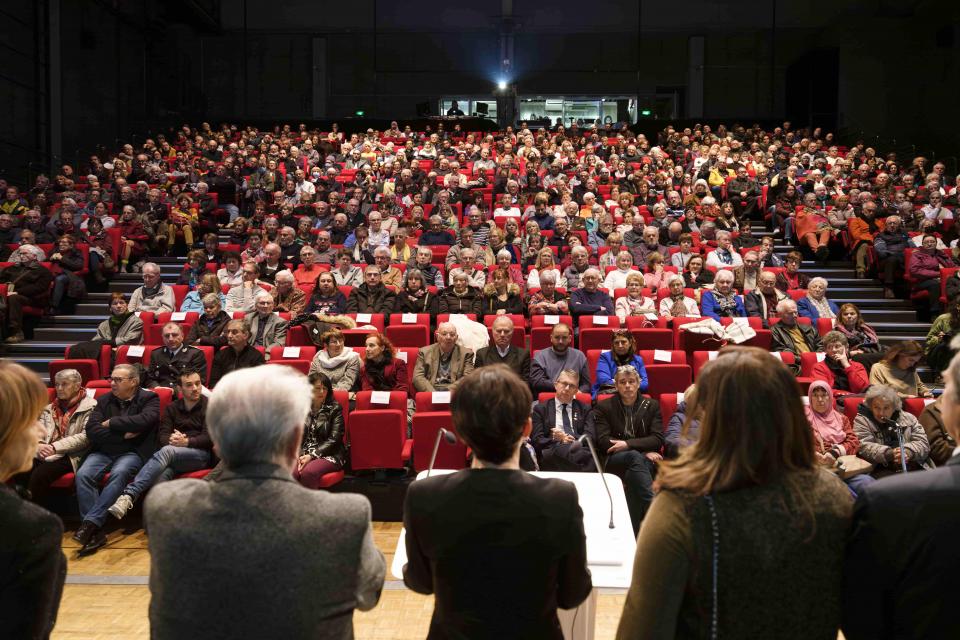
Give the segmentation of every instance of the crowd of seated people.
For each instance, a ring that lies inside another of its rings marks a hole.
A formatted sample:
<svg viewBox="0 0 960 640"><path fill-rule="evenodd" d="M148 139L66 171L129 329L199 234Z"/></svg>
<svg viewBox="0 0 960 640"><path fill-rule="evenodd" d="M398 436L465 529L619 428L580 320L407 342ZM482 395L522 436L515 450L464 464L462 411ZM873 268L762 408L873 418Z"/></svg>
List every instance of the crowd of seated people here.
<svg viewBox="0 0 960 640"><path fill-rule="evenodd" d="M70 356L96 358L100 347L142 346L147 337L143 314L198 314L166 321L147 363L113 366L114 396L129 400L128 384L174 388L181 413L198 406L186 389L196 373L208 389L233 370L262 365L284 347L316 346L306 366L315 395L297 477L309 487L331 469L349 466L349 452L334 442L343 436L333 392L405 391L412 411L415 392L446 392L474 368L504 363L527 381L533 394L557 394L533 410L540 421L530 439L533 467L589 470L593 464L570 442L586 432L596 438L610 467L623 477L636 528L649 504L657 461L683 447L679 439L665 439L658 398L643 395L654 380L628 326L679 328L683 322L751 320L770 335L769 351L790 355L791 372L800 379L806 354L815 354L809 381L825 383L841 403L844 394L868 400L855 423L837 430L836 410L817 384L809 418L826 438L820 454L870 452L846 439L870 442L873 416L901 409L876 390L902 398L932 397L916 373L919 360L954 335L957 310L939 317L924 349L912 341L885 348L855 305L830 301L827 279L799 270L804 259L849 258L858 278L876 274L890 296L913 297L922 311L939 312L941 286L947 293L947 309L956 309L960 279L944 273L955 255L957 186L942 164L917 160L908 167L861 144L843 149L818 131L666 127L654 141L626 130L513 129L492 135L446 130L322 134L286 126L271 130L204 126L126 146L108 160L93 157L80 178L39 179L27 192L7 187L0 208L0 239L15 260L0 272L0 283L8 283L3 312L3 335L11 344L23 340L23 307L61 308L81 270L97 285L118 271L139 271L144 282L129 298L113 295L108 316L91 340L74 346ZM110 507L121 517L152 483L213 460L191 450L192 427L159 428L148 439L164 454L136 450L143 435L118 443L98 432L88 446L105 447L96 466L77 476L84 483L82 543L97 546ZM427 316L427 341L411 361L372 316ZM610 329L609 349L592 362L578 346L585 320ZM189 290L179 299L150 256L187 256L177 281ZM535 319L551 329L543 349L515 341L518 332L528 339ZM121 472L99 496L96 475L114 466ZM773 253L781 235L795 247L783 257ZM87 245L86 263L76 263L78 239ZM918 448L909 462L922 469L926 454ZM867 459L891 466L886 449ZM429 143L439 155L431 160L417 154ZM115 248L103 242L106 232L119 233ZM303 324L308 342L291 343ZM752 230L764 227L775 234L757 238ZM67 411L58 393L53 413ZM125 494L120 479L134 482Z"/></svg>

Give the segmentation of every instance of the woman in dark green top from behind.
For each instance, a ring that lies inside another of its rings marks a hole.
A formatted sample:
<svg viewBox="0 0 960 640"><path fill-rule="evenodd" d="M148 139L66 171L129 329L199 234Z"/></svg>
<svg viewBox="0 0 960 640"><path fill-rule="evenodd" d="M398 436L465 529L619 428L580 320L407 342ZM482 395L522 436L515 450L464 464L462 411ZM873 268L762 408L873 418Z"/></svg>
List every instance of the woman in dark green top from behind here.
<svg viewBox="0 0 960 640"><path fill-rule="evenodd" d="M814 459L812 436L790 370L764 350L738 347L724 350L701 370L694 407L687 407L687 420L700 420L699 439L674 461L661 463L658 480L659 491L640 529L633 576L617 634L617 639L678 638L787 638L836 640L840 619L841 565L853 505L848 491L834 474L818 467Z"/></svg>

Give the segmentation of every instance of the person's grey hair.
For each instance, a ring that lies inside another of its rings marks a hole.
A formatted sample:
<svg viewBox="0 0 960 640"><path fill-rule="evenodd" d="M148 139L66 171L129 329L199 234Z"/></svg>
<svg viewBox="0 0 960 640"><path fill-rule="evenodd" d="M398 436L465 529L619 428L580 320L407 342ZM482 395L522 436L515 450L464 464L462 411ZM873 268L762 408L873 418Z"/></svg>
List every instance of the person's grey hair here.
<svg viewBox="0 0 960 640"><path fill-rule="evenodd" d="M311 406L312 392L307 377L290 367L275 365L265 365L260 367L244 368L230 373L220 380L209 399L207 414L207 425L220 457L229 469L260 462L275 462L290 446L291 440L297 436L297 429L303 425Z"/></svg>
<svg viewBox="0 0 960 640"><path fill-rule="evenodd" d="M147 262L142 265L141 272L145 272L148 268L153 270L160 271L160 267L155 263L151 262Z"/></svg>
<svg viewBox="0 0 960 640"><path fill-rule="evenodd" d="M556 285L557 279L555 272L551 271L547 271L540 275L540 281L541 285L545 283Z"/></svg>
<svg viewBox="0 0 960 640"><path fill-rule="evenodd" d="M667 278L666 284L668 288L674 281L679 280L685 285L686 283L683 277L677 273L671 273Z"/></svg>
<svg viewBox="0 0 960 640"><path fill-rule="evenodd" d="M866 392L864 402L868 407L872 406L873 401L877 399L883 400L890 404L896 410L902 409L902 403L901 399L897 393L891 386L876 384L870 386Z"/></svg>
<svg viewBox="0 0 960 640"><path fill-rule="evenodd" d="M450 272L450 280L453 281L461 277L469 281L469 275L463 269L458 267L454 269Z"/></svg>
<svg viewBox="0 0 960 640"><path fill-rule="evenodd" d="M509 323L509 327L512 331L515 327L513 320L509 316L503 315L498 315L491 324L491 328L495 327L498 322L503 323Z"/></svg>
<svg viewBox="0 0 960 640"><path fill-rule="evenodd" d="M588 251L587 251L586 247L582 246L583 245L579 245L570 250L571 255L577 254L578 255L582 254L584 255L588 255Z"/></svg>
<svg viewBox="0 0 960 640"><path fill-rule="evenodd" d="M716 239L718 240L722 238L730 238L731 236L730 232L725 230L719 230L716 234Z"/></svg>
<svg viewBox="0 0 960 640"><path fill-rule="evenodd" d="M778 314L784 312L790 307L796 308L796 302L791 298L788 298L781 300L777 303L776 310Z"/></svg>
<svg viewBox="0 0 960 640"><path fill-rule="evenodd" d="M635 376L639 381L640 377L638 370L632 365L624 365L619 367L618 367L615 373L614 378L615 382L624 376L629 375Z"/></svg>
<svg viewBox="0 0 960 640"><path fill-rule="evenodd" d="M823 336L822 341L823 346L825 347L831 344L838 343L842 344L845 348L849 348L849 341L843 333L835 330L831 330Z"/></svg>
<svg viewBox="0 0 960 640"><path fill-rule="evenodd" d="M822 277L818 276L811 279L808 284L808 288L816 283L821 283L826 291L829 285L827 280Z"/></svg>
<svg viewBox="0 0 960 640"><path fill-rule="evenodd" d="M704 222L701 226L700 224L701 230L711 229L715 229L716 228L716 224L712 222Z"/></svg>
<svg viewBox="0 0 960 640"><path fill-rule="evenodd" d="M602 279L602 276L598 268L593 267L589 267L583 272L582 277L586 277L592 273L598 278Z"/></svg>
<svg viewBox="0 0 960 640"><path fill-rule="evenodd" d="M278 280L288 280L292 282L295 280L293 273L288 269L284 269L277 272L274 277L275 282Z"/></svg>
<svg viewBox="0 0 960 640"><path fill-rule="evenodd" d="M374 256L385 255L388 257L390 256L390 249L380 244L373 252Z"/></svg>
<svg viewBox="0 0 960 640"><path fill-rule="evenodd" d="M55 375L54 380L56 384L72 382L82 386L82 375L75 369L65 369L58 371Z"/></svg>
<svg viewBox="0 0 960 640"><path fill-rule="evenodd" d="M565 376L569 377L573 379L578 386L579 384L579 378L580 380L579 372L573 369L563 369L558 372L554 379L555 384L561 377Z"/></svg>
<svg viewBox="0 0 960 640"><path fill-rule="evenodd" d="M418 269L407 269L404 274L403 281L404 288L406 287L410 278L415 277L419 278L424 289L428 286L428 284L422 272Z"/></svg>
<svg viewBox="0 0 960 640"><path fill-rule="evenodd" d="M272 294L264 290L265 291L260 291L255 297L253 301L258 302L263 299L268 299L273 302L273 298Z"/></svg>
<svg viewBox="0 0 960 640"><path fill-rule="evenodd" d="M214 304L218 305L222 304L219 295L220 294L213 292L215 293L209 293L203 296L201 301L204 306L213 306Z"/></svg>
<svg viewBox="0 0 960 640"><path fill-rule="evenodd" d="M134 365L128 364L118 364L113 367L113 371L121 371L125 377L132 378L139 378L139 374L137 369Z"/></svg>
<svg viewBox="0 0 960 640"><path fill-rule="evenodd" d="M501 258L505 258L513 260L512 259L512 255L509 251L505 249L501 249L501 250L497 252L496 258L499 260Z"/></svg>

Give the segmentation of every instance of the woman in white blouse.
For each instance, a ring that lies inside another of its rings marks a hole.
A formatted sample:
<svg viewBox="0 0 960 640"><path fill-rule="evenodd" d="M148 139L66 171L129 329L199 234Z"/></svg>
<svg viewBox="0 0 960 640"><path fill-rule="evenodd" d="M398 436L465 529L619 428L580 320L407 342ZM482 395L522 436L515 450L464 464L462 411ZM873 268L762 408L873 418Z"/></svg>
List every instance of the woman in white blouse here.
<svg viewBox="0 0 960 640"><path fill-rule="evenodd" d="M626 278L627 295L616 299L615 306L615 312L622 323L629 316L640 316L648 314L656 314L656 306L654 300L643 295L644 277L639 272L633 271Z"/></svg>
<svg viewBox="0 0 960 640"><path fill-rule="evenodd" d="M556 265L553 253L549 247L545 247L539 251L537 259L535 263L535 267L529 274L527 280L527 288L539 288L541 275L548 272L554 273L556 277L556 286L559 288L566 288L567 282Z"/></svg>
<svg viewBox="0 0 960 640"><path fill-rule="evenodd" d="M625 288L627 285L627 278L632 273L640 273L636 270L632 269L633 263L632 255L627 251L619 251L616 257L616 269L608 273L604 281L603 285L608 291L612 298L615 294L615 290L619 288Z"/></svg>

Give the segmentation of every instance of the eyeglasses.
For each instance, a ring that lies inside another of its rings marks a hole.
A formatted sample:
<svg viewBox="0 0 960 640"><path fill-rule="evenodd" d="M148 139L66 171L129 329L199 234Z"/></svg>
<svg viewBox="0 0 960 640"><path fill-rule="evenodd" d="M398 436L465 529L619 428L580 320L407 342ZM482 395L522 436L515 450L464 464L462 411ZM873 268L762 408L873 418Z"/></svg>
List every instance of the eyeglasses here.
<svg viewBox="0 0 960 640"><path fill-rule="evenodd" d="M110 381L118 384L124 381L125 380L131 380L135 378L129 377L124 377L114 376L109 378Z"/></svg>

